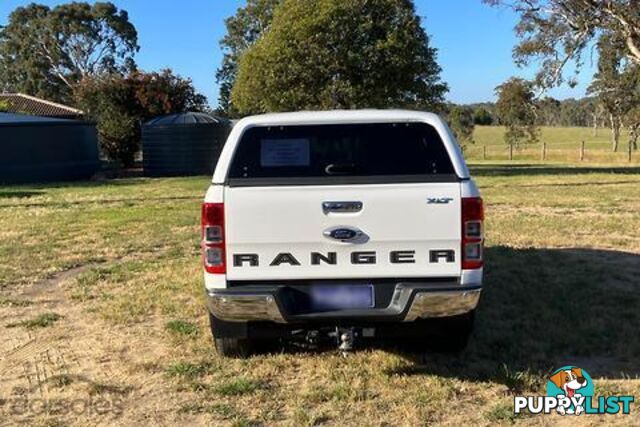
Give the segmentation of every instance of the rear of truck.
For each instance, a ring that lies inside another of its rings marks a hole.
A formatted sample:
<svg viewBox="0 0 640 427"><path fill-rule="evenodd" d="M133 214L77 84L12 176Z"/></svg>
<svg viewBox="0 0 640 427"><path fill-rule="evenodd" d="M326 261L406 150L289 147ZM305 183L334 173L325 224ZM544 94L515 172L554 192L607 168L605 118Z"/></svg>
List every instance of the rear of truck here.
<svg viewBox="0 0 640 427"><path fill-rule="evenodd" d="M202 209L202 242L207 302L216 346L223 355L246 355L260 343L296 336L312 339L325 335L333 336L342 349L348 349L358 337L404 337L418 344L444 338L456 348L463 348L473 325L473 314L481 293L483 261L483 203L450 131L438 116L427 113L373 110L274 114L243 119L235 126L223 150Z"/></svg>

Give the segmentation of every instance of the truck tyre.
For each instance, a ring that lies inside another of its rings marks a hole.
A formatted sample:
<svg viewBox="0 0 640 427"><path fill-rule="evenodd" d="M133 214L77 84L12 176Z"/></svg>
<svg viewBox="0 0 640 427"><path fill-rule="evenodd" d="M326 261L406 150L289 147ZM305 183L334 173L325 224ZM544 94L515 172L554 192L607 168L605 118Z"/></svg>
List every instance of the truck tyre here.
<svg viewBox="0 0 640 427"><path fill-rule="evenodd" d="M450 326L451 334L443 335L439 335L434 344L434 350L449 353L459 353L465 350L474 327L475 319L475 310L468 313L448 319Z"/></svg>
<svg viewBox="0 0 640 427"><path fill-rule="evenodd" d="M252 352L251 342L247 339L233 338L214 338L215 347L217 352L220 356L232 358L246 358L250 356Z"/></svg>
<svg viewBox="0 0 640 427"><path fill-rule="evenodd" d="M424 332L419 334L416 341L410 344L411 348L420 352L459 353L465 350L474 327L475 310L465 314L448 318L430 319L418 320L417 322L422 325Z"/></svg>
<svg viewBox="0 0 640 427"><path fill-rule="evenodd" d="M209 314L210 327L216 350L220 356L234 358L248 358L253 352L253 346L251 341L247 338L225 337L216 337L216 326L224 322L217 319L210 313Z"/></svg>

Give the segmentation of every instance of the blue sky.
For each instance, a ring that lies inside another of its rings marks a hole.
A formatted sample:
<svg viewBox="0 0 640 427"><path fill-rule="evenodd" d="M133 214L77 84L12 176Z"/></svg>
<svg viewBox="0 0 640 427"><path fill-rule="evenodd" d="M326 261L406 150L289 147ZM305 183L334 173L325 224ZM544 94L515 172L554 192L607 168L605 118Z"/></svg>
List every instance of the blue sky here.
<svg viewBox="0 0 640 427"><path fill-rule="evenodd" d="M533 69L521 70L512 63L511 51L516 41L512 31L517 19L510 11L492 8L482 4L481 0L415 0L418 12L423 19L423 25L431 37L432 45L439 49L438 60L443 69L442 77L451 87L447 98L453 102L467 103L494 100L494 88L510 76L532 77ZM236 9L244 4L244 0L112 0L116 5L127 10L138 30L141 49L136 59L141 69L152 70L169 67L184 76L192 78L197 88L208 97L212 105L217 105L217 88L214 75L221 59L221 53L218 42L224 34L224 19L234 13ZM583 96L593 73L591 64L587 62L579 79L579 85L575 88L564 87L552 90L549 94L560 99ZM31 2L22 0L0 0L0 24L6 23L9 14L16 7L25 5ZM50 0L41 0L37 2L51 6L65 2Z"/></svg>

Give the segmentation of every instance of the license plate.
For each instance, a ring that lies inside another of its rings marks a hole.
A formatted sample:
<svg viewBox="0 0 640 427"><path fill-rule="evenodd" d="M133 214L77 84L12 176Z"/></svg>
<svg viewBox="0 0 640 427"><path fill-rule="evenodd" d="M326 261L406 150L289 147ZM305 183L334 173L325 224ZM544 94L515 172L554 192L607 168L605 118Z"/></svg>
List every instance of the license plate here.
<svg viewBox="0 0 640 427"><path fill-rule="evenodd" d="M310 293L312 310L336 310L353 309L374 308L374 293L372 285L317 285L311 287Z"/></svg>

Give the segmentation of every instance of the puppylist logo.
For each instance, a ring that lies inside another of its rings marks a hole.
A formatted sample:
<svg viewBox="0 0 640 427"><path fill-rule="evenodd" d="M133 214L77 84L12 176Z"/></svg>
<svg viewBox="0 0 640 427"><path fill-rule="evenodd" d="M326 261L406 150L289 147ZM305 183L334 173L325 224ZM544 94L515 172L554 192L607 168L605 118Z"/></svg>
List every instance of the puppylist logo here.
<svg viewBox="0 0 640 427"><path fill-rule="evenodd" d="M573 366L565 366L553 372L547 380L547 396L516 396L514 400L514 413L519 414L525 410L532 414L549 414L554 411L561 415L573 416L599 414L616 414L621 413L626 415L630 414L631 405L634 401L634 396L595 396L595 386L589 374L583 369Z"/></svg>

